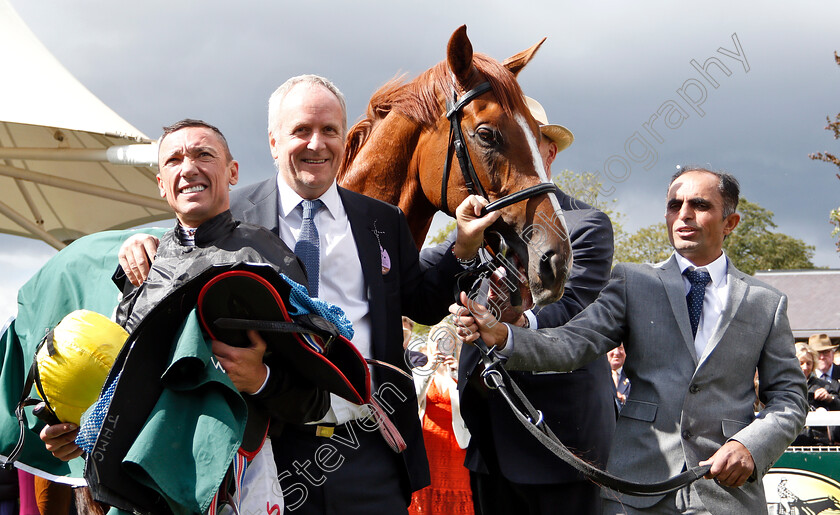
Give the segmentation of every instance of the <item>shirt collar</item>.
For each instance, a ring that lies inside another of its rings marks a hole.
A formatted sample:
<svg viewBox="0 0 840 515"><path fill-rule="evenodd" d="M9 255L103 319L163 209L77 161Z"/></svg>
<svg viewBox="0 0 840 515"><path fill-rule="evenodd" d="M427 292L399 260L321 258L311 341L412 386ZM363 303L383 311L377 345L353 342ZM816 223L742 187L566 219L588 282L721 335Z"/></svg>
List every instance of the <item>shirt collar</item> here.
<svg viewBox="0 0 840 515"><path fill-rule="evenodd" d="M181 245L197 246L202 247L207 245L224 235L232 231L238 224L233 218L229 209L203 222L200 226L194 230L193 235L192 242L190 242L185 233L191 230L184 227L176 220L176 229L175 233L178 240Z"/></svg>
<svg viewBox="0 0 840 515"><path fill-rule="evenodd" d="M284 220L299 204L304 199L294 191L278 174L277 178L278 190L278 212ZM337 185L334 180L327 191L322 194L319 198L323 203L328 212L334 217L340 212L341 201L337 189Z"/></svg>
<svg viewBox="0 0 840 515"><path fill-rule="evenodd" d="M728 259L724 251L716 260L709 264L701 267L698 267L677 252L674 253L681 273L684 273L686 269L704 268L710 275L713 285L720 286L726 283L726 276L728 268Z"/></svg>

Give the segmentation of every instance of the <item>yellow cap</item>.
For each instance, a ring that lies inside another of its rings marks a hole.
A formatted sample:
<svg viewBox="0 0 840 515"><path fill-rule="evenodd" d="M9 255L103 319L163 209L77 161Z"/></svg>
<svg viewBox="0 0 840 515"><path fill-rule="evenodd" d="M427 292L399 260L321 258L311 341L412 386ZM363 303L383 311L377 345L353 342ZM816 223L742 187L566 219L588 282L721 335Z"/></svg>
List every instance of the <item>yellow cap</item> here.
<svg viewBox="0 0 840 515"><path fill-rule="evenodd" d="M108 373L127 338L128 334L122 327L98 313L86 310L78 310L66 315L53 331L53 352L51 356L49 345L43 345L37 354L36 358L41 387L48 403L61 421L79 424L82 413L97 400Z"/></svg>

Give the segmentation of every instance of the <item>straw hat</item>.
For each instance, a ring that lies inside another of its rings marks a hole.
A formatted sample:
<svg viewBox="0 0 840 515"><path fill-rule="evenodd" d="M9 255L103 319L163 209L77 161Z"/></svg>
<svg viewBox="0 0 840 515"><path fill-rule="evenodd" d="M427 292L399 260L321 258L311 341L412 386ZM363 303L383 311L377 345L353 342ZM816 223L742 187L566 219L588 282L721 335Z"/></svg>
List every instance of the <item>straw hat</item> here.
<svg viewBox="0 0 840 515"><path fill-rule="evenodd" d="M539 102L532 98L524 96L526 103L532 115L540 125L540 129L543 134L554 142L557 146L557 152L562 151L572 144L574 137L571 131L564 126L553 124L549 124L547 115L543 107Z"/></svg>
<svg viewBox="0 0 840 515"><path fill-rule="evenodd" d="M809 346L817 352L820 352L831 349L836 349L838 346L838 344L832 344L831 340L828 335L823 333L824 334L814 334L809 337Z"/></svg>

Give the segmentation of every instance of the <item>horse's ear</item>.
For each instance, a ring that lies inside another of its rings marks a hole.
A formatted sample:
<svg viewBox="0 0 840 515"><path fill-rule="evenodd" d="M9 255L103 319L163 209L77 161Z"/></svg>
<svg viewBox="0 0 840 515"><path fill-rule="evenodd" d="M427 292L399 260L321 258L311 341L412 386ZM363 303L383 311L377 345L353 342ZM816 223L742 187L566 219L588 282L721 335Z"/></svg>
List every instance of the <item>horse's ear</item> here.
<svg viewBox="0 0 840 515"><path fill-rule="evenodd" d="M463 25L454 32L449 41L447 47L447 63L460 85L466 86L471 75L473 52L472 45L466 33L466 25Z"/></svg>
<svg viewBox="0 0 840 515"><path fill-rule="evenodd" d="M507 59L502 64L515 76L529 63L546 39L544 38L533 46Z"/></svg>

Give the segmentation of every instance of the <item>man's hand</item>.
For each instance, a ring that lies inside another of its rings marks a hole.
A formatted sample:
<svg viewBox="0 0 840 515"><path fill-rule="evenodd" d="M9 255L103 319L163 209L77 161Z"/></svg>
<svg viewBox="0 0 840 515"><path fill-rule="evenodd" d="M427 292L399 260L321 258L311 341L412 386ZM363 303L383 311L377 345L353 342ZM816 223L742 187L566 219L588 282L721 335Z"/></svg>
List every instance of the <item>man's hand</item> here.
<svg viewBox="0 0 840 515"><path fill-rule="evenodd" d="M501 215L500 211L495 211L479 218L482 207L489 203L485 198L475 195L470 195L459 205L455 212L456 224L456 239L453 250L456 257L462 259L470 259L476 255L483 242L485 229L489 227Z"/></svg>
<svg viewBox="0 0 840 515"><path fill-rule="evenodd" d="M252 345L244 348L230 346L222 342L214 340L212 342L212 351L237 389L241 392L249 394L255 393L261 388L267 377L267 372L263 360L267 345L258 332L250 329L247 333Z"/></svg>
<svg viewBox="0 0 840 515"><path fill-rule="evenodd" d="M744 484L754 471L755 465L753 458L744 445L737 441L731 439L718 449L712 457L698 464L702 465L711 464L711 469L703 478L714 479L721 485L727 487L739 487Z"/></svg>
<svg viewBox="0 0 840 515"><path fill-rule="evenodd" d="M119 263L130 282L135 286L140 286L148 276L152 261L154 261L159 241L156 237L146 234L140 233L132 236L126 240L120 248L118 253Z"/></svg>
<svg viewBox="0 0 840 515"><path fill-rule="evenodd" d="M83 450L75 444L75 439L78 433L78 426L70 423L62 423L58 424L45 426L41 431L39 435L41 439L45 444L46 449L50 452L57 458L63 461L68 461L83 454Z"/></svg>
<svg viewBox="0 0 840 515"><path fill-rule="evenodd" d="M460 292L462 305L452 304L449 310L455 316L454 323L457 327L458 335L467 343L472 343L481 336L487 346L496 346L499 350L503 349L507 342L508 334L507 326L495 319L487 308L469 298L465 292Z"/></svg>
<svg viewBox="0 0 840 515"><path fill-rule="evenodd" d="M527 321L523 311L533 308L533 303L527 282L520 284L520 290L523 299L523 303L517 306L513 306L510 302L510 290L506 279L507 272L504 267L498 267L491 276L491 286L488 292L488 304L493 306L499 311L499 321L522 327L525 327Z"/></svg>
<svg viewBox="0 0 840 515"><path fill-rule="evenodd" d="M824 388L822 387L814 391L814 399L819 401L828 402L832 401L835 397Z"/></svg>

